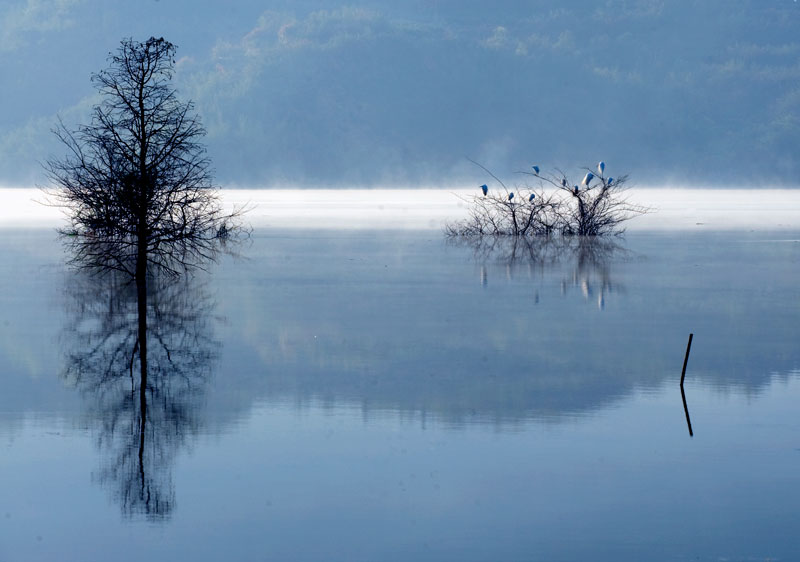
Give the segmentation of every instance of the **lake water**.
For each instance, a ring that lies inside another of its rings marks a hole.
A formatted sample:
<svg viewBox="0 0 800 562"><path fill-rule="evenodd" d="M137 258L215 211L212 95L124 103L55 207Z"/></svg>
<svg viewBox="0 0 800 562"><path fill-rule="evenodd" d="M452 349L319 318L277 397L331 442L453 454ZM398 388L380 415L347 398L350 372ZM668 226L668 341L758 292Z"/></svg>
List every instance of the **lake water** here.
<svg viewBox="0 0 800 562"><path fill-rule="evenodd" d="M57 560L346 560L350 561L797 560L800 552L800 231L636 231L610 244L480 245L447 242L439 230L311 230L257 228L237 258L225 257L208 275L155 289L150 297L148 391L142 395L130 357L136 341L135 292L66 270L64 256L50 229L7 229L0 241L2 286L0 436L0 561ZM685 381L686 411L679 384L688 335L694 335Z"/></svg>

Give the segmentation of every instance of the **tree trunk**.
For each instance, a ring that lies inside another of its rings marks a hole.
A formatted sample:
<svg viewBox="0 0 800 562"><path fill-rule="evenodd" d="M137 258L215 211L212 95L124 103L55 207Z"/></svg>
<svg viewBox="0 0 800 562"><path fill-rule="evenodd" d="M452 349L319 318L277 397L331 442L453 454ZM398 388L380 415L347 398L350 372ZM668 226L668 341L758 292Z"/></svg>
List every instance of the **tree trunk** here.
<svg viewBox="0 0 800 562"><path fill-rule="evenodd" d="M145 177L140 177L137 192L136 218L137 224L137 242L136 271L137 285L139 281L145 282L147 273L147 265L149 234L148 215L147 211L148 207L148 185Z"/></svg>
<svg viewBox="0 0 800 562"><path fill-rule="evenodd" d="M140 409L139 470L142 497L145 495L145 480L144 453L146 432L147 408L147 274L148 229L146 208L145 186L140 184L139 197L137 235L136 276L138 324L139 353L140 361ZM142 498L149 503L149 498Z"/></svg>
<svg viewBox="0 0 800 562"><path fill-rule="evenodd" d="M137 277L136 282L137 290L138 332L140 368L140 410L139 447L138 454L140 483L141 487L140 494L145 495L145 479L144 456L145 442L147 427L147 333L147 289L146 276ZM137 262L137 272L139 267Z"/></svg>

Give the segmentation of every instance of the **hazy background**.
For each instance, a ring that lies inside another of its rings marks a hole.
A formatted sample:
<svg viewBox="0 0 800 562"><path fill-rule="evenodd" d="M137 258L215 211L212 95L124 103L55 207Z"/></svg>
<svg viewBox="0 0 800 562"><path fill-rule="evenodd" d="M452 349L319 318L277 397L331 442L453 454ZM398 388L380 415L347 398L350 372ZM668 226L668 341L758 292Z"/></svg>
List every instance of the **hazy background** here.
<svg viewBox="0 0 800 562"><path fill-rule="evenodd" d="M435 186L486 181L484 174L464 159L470 156L504 175L531 165L572 169L604 159L611 175L630 171L637 185L796 185L800 166L796 156L800 138L800 5L792 0L716 0L500 1L491 3L467 0L352 1L348 3L294 0L199 3L187 0L146 0L138 3L94 0L1 0L0 9L0 185L27 186L45 181L38 161L64 152L49 133L59 114L69 126L84 121L95 98L89 75L105 67L107 52L116 49L122 37L163 36L179 46L176 82L182 96L194 100L208 130L207 146L222 186Z"/></svg>

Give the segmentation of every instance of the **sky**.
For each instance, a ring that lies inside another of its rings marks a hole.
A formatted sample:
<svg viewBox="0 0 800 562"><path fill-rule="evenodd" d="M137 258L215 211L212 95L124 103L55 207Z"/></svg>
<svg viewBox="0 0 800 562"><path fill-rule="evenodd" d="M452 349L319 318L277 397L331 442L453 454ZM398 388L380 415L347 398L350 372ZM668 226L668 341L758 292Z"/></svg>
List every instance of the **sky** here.
<svg viewBox="0 0 800 562"><path fill-rule="evenodd" d="M194 102L208 133L205 141L219 185L235 187L448 187L485 183L488 177L468 159L480 162L500 177L519 182L516 172L537 164L545 170L562 169L577 176L581 168L605 160L609 175L630 174L632 185L737 186L798 186L800 175L800 5L794 0L526 0L446 0L262 1L200 2L185 0L0 0L0 186L34 186L47 181L39 162L66 154L51 132L60 117L69 128L84 122L97 98L90 75L107 67L107 57L125 36L140 40L162 36L178 46L175 85L181 98Z"/></svg>

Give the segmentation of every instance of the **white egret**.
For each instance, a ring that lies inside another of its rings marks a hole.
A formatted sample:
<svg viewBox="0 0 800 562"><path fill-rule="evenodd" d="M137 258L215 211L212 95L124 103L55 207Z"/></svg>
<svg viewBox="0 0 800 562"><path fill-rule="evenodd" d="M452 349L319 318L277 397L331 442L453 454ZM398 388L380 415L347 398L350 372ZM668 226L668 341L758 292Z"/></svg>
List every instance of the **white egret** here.
<svg viewBox="0 0 800 562"><path fill-rule="evenodd" d="M488 186L485 184L484 184L480 186L484 196L486 196L488 192Z"/></svg>
<svg viewBox="0 0 800 562"><path fill-rule="evenodd" d="M609 177L611 178L608 178L607 185L611 185L613 181L613 177Z"/></svg>
<svg viewBox="0 0 800 562"><path fill-rule="evenodd" d="M534 165L532 168L536 174L539 174L540 168L538 166Z"/></svg>
<svg viewBox="0 0 800 562"><path fill-rule="evenodd" d="M561 181L561 185L565 187L567 186L567 180L564 178L562 178Z"/></svg>
<svg viewBox="0 0 800 562"><path fill-rule="evenodd" d="M533 193L531 193L529 197L529 201L533 201L535 197L535 194Z"/></svg>
<svg viewBox="0 0 800 562"><path fill-rule="evenodd" d="M514 192L510 192L508 196L508 200L510 201L512 200L514 196Z"/></svg>
<svg viewBox="0 0 800 562"><path fill-rule="evenodd" d="M581 185L585 185L587 188L594 177L594 173L588 172L584 178Z"/></svg>
<svg viewBox="0 0 800 562"><path fill-rule="evenodd" d="M577 194L578 194L579 190L578 186L576 184L574 187L574 193Z"/></svg>
<svg viewBox="0 0 800 562"><path fill-rule="evenodd" d="M600 176L602 176L605 168L605 163L602 161L600 161L597 166L598 171Z"/></svg>

